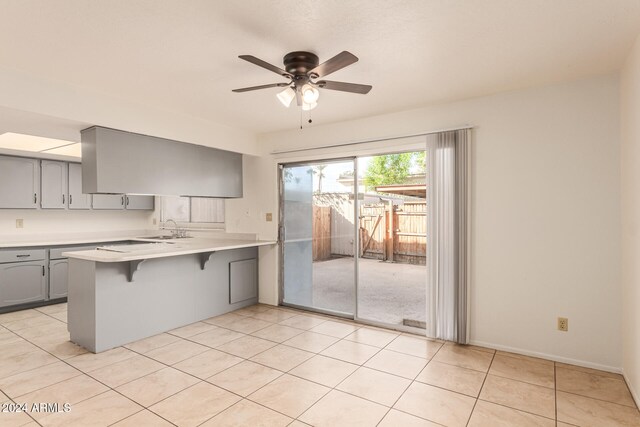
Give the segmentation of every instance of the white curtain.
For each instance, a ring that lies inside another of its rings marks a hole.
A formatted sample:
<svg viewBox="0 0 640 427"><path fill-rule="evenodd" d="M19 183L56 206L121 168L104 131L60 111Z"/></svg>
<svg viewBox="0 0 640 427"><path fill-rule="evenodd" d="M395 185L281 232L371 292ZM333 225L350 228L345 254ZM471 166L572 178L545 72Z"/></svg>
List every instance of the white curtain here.
<svg viewBox="0 0 640 427"><path fill-rule="evenodd" d="M427 137L427 284L428 295L427 310L428 315L427 334L432 337L464 344L468 343L468 312L470 231L469 224L470 193L469 188L469 145L471 133L469 129L432 134Z"/></svg>

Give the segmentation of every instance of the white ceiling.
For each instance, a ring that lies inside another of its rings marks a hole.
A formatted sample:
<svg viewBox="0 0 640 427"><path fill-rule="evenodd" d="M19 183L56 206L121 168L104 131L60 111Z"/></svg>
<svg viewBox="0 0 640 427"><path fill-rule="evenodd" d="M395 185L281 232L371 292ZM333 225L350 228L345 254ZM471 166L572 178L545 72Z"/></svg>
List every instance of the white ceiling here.
<svg viewBox="0 0 640 427"><path fill-rule="evenodd" d="M285 53L295 50L311 50L325 60L343 50L352 51L361 61L331 75L327 79L372 84L374 89L366 96L322 90L318 108L310 112L315 124L320 124L397 111L433 103L454 100L611 72L619 68L640 30L640 0L337 0L244 0L240 2L221 0L122 0L96 1L0 0L0 66L48 80L88 88L105 94L260 133L297 127L300 120L300 109L281 107L275 96L277 89L237 94L230 91L235 88L284 81L275 74L236 58L241 54L251 54L279 66Z"/></svg>

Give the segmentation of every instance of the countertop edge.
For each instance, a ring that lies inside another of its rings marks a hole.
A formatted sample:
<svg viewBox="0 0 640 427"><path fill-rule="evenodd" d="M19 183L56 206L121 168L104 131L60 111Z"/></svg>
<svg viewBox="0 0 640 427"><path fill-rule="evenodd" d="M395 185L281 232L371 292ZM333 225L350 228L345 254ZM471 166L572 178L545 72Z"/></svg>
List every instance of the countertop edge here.
<svg viewBox="0 0 640 427"><path fill-rule="evenodd" d="M190 248L170 250L163 252L144 254L129 254L110 252L115 257L112 259L103 259L90 254L96 253L94 250L90 251L64 252L62 255L66 257L81 260L95 262L112 263L151 259L163 258L201 253L222 251L225 250L239 249L251 247L268 246L276 245L278 241L272 240L267 241L262 241L240 242L236 244L217 246L210 246L198 248Z"/></svg>

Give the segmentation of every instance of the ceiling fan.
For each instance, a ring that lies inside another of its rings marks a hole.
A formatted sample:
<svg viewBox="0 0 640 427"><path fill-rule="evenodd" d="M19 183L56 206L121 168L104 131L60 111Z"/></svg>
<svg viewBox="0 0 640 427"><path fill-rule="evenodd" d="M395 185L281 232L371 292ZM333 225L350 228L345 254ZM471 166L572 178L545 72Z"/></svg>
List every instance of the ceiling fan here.
<svg viewBox="0 0 640 427"><path fill-rule="evenodd" d="M319 89L327 89L362 94L367 94L373 87L369 85L323 80L317 80L359 61L356 56L347 51L342 52L321 64L317 55L304 51L295 51L285 55L283 59L284 69L277 67L251 55L242 55L238 57L287 78L290 81L236 89L232 92L244 92L276 87L287 87L284 91L277 94L278 99L288 108L295 97L297 106L301 106L303 110L310 110L316 107L319 96Z"/></svg>

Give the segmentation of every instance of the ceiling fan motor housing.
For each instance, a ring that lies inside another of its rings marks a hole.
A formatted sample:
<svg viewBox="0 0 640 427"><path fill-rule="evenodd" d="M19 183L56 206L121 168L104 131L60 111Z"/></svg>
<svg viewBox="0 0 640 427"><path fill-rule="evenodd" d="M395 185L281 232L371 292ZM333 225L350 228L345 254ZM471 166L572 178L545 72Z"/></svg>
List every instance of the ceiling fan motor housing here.
<svg viewBox="0 0 640 427"><path fill-rule="evenodd" d="M318 56L312 53L303 51L296 51L288 53L284 56L283 61L286 71L295 76L307 76L307 73L318 66L319 60Z"/></svg>

